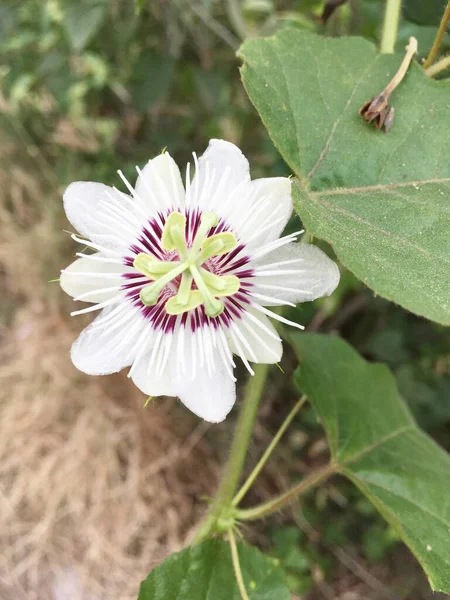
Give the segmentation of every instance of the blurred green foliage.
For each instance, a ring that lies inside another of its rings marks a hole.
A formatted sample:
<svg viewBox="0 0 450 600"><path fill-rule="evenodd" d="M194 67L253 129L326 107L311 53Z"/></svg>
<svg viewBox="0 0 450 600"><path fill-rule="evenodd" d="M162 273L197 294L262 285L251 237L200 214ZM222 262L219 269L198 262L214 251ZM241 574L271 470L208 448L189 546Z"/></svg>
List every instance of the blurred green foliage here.
<svg viewBox="0 0 450 600"><path fill-rule="evenodd" d="M35 141L44 151L64 162L66 147L81 154L96 155L88 164L104 177L110 177L117 164L142 162L165 146L178 158L185 162L193 149L200 151L210 137L225 137L239 143L247 153L256 157L256 175L269 171L283 172L283 167L246 96L240 83L235 53L244 36L268 35L285 26L324 32L329 35L359 34L377 42L383 15L383 0L351 0L339 7L323 27L320 20L326 0L140 0L136 4L130 0L4 0L0 7L0 84L11 113L25 125ZM421 55L425 54L433 39L434 27L420 25L414 16L414 22L403 21L400 29L399 46L412 34L418 36ZM410 9L411 0L405 7L405 15Z"/></svg>

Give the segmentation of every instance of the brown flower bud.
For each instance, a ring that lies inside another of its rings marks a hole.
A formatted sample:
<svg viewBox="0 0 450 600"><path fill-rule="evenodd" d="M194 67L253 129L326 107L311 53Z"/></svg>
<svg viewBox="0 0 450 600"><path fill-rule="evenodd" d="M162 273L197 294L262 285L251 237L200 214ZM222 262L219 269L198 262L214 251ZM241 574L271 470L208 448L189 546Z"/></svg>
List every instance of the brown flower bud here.
<svg viewBox="0 0 450 600"><path fill-rule="evenodd" d="M391 94L403 79L407 71L413 57L417 52L417 40L411 36L406 50L406 54L396 74L382 92L363 105L360 110L359 113L368 124L373 123L376 128L388 132L392 128L395 114L394 108L389 105L388 101Z"/></svg>

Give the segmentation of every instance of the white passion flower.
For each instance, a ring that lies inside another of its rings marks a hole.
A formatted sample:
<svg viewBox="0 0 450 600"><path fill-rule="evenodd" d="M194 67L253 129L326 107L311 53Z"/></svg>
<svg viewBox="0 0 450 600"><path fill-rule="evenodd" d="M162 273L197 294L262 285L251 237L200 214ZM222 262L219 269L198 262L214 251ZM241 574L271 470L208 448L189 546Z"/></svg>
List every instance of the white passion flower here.
<svg viewBox="0 0 450 600"><path fill-rule="evenodd" d="M268 317L302 328L270 310L268 306L290 305L331 294L339 282L339 269L318 247L294 242L299 232L279 238L292 213L291 182L288 178L270 178L251 181L248 161L234 144L213 139L201 158L194 157L195 173L192 178L187 164L185 188L177 165L167 152L149 161L142 171L138 168L138 180L134 190L119 170L130 195L99 183L73 182L64 193L64 205L68 219L81 235L72 238L94 253L79 252L77 260L61 273L60 286L77 301L90 302L89 306L71 315L100 311L99 315L81 334L72 346L71 355L74 365L83 372L94 375L111 374L131 365L128 375L146 395L176 396L197 415L210 422L221 422L232 408L236 397L233 354L239 356L252 375L251 363L277 363L282 355L282 343Z"/></svg>

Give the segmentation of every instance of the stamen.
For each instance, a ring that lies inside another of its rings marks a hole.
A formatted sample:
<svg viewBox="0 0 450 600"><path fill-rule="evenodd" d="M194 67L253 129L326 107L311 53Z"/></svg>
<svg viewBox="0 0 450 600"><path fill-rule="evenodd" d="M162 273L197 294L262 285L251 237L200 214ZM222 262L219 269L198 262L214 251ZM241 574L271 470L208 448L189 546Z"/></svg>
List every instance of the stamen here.
<svg viewBox="0 0 450 600"><path fill-rule="evenodd" d="M168 273L181 264L179 261L160 261L150 255L143 253L139 253L133 261L133 266L140 272L151 279L158 280L164 275Z"/></svg>
<svg viewBox="0 0 450 600"><path fill-rule="evenodd" d="M185 263L178 263L178 266L159 278L158 280L141 289L140 294L140 298L143 304L147 306L152 306L156 304L160 293L169 282L185 271L189 266Z"/></svg>
<svg viewBox="0 0 450 600"><path fill-rule="evenodd" d="M223 302L213 296L208 287L204 281L198 269L195 265L190 265L190 269L198 289L203 299L206 314L211 317L217 317L224 310L224 306Z"/></svg>
<svg viewBox="0 0 450 600"><path fill-rule="evenodd" d="M213 295L222 297L227 296L231 296L237 293L240 288L240 281L238 277L234 276L218 276L200 267L200 272L204 281L211 290Z"/></svg>
<svg viewBox="0 0 450 600"><path fill-rule="evenodd" d="M187 251L185 238L186 216L178 212L172 212L168 217L162 234L161 243L162 248L167 251L177 250L179 257L183 260L187 257Z"/></svg>
<svg viewBox="0 0 450 600"><path fill-rule="evenodd" d="M198 228L191 250L191 256L197 253L205 240L208 233L210 229L218 224L218 217L212 212L206 212L202 214L199 228Z"/></svg>
<svg viewBox="0 0 450 600"><path fill-rule="evenodd" d="M182 277L177 296L177 300L178 304L182 305L186 305L188 303L189 297L191 290L193 278L191 272L183 272Z"/></svg>
<svg viewBox="0 0 450 600"><path fill-rule="evenodd" d="M219 220L216 214L212 212L203 213L191 248L187 248L186 235L187 219L185 214L175 211L168 215L162 232L160 245L167 252L177 251L179 257L178 261L160 260L144 252L138 253L133 262L134 268L152 281L140 290L139 296L144 305L153 306L157 303L160 294L168 283L180 275L182 276L177 294L163 303L167 315L179 315L191 311L204 304L206 315L213 318L221 314L225 307L220 297L234 296L240 290L240 279L234 275L217 275L200 266L210 258L228 253L238 247L238 240L232 232L224 231L207 237L210 230L218 225ZM191 289L194 281L197 289Z"/></svg>
<svg viewBox="0 0 450 600"><path fill-rule="evenodd" d="M187 298L182 304L179 299L179 295L174 296L169 299L166 303L165 307L166 311L169 315L178 315L183 313L194 309L199 307L203 302L203 298L199 290L189 290Z"/></svg>
<svg viewBox="0 0 450 600"><path fill-rule="evenodd" d="M209 257L225 254L237 247L238 243L234 234L230 232L224 232L212 236L206 239L202 244L202 249L198 258L201 263L205 262ZM193 245L195 245L197 240L198 234L197 235ZM199 232L200 234L200 227Z"/></svg>
<svg viewBox="0 0 450 600"><path fill-rule="evenodd" d="M218 291L222 291L226 288L226 284L223 278L201 267L200 268L200 272L204 281L209 287L213 288Z"/></svg>

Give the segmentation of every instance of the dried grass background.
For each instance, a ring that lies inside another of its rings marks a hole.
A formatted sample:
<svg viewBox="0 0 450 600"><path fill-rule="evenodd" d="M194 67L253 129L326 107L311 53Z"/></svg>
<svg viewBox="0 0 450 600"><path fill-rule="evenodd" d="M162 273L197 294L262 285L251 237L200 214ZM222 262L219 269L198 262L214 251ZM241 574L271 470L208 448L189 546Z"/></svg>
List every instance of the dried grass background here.
<svg viewBox="0 0 450 600"><path fill-rule="evenodd" d="M180 549L199 513L200 497L210 492L215 480L216 464L203 438L203 426L196 430L191 419L174 419L172 403L162 403L143 412L142 397L119 375L106 381L90 380L75 373L67 357L73 334L58 317L28 314L25 322L11 333L6 343L7 357L1 370L0 455L0 565L1 595L6 600L54 598L64 600L120 598L135 600L140 579L169 552Z"/></svg>

